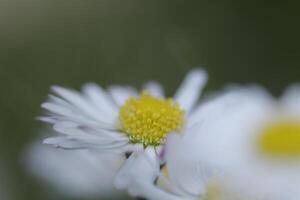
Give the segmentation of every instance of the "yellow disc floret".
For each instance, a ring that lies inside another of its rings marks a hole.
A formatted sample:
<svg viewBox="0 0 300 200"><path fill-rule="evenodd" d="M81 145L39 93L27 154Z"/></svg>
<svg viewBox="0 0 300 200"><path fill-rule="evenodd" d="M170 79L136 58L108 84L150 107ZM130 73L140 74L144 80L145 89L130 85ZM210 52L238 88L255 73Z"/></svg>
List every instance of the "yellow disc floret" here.
<svg viewBox="0 0 300 200"><path fill-rule="evenodd" d="M295 156L300 157L300 123L296 122L279 122L281 123L277 123L271 124L264 129L262 133L258 139L258 143L260 148L263 153L273 156L281 156L288 157Z"/></svg>
<svg viewBox="0 0 300 200"><path fill-rule="evenodd" d="M154 97L144 92L138 97L130 97L126 102L120 109L119 114L122 130L128 135L130 142L135 143L140 143L146 146L157 146L164 143L166 135L171 132L178 130L182 127L184 120L184 113L181 109L178 104L174 103L172 99L165 100Z"/></svg>

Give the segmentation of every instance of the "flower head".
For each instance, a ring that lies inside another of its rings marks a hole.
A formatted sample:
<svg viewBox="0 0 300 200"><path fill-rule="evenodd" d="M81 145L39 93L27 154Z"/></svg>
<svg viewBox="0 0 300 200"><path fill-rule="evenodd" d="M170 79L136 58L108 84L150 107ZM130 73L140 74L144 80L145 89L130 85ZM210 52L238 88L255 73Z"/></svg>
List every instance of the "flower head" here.
<svg viewBox="0 0 300 200"><path fill-rule="evenodd" d="M202 125L201 132L205 133L198 142L199 157L202 162L212 164L219 167L226 174L231 178L227 184L237 188L245 194L253 197L253 199L276 200L288 199L290 200L299 199L300 194L299 191L300 178L299 174L300 166L300 103L299 105L300 90L300 86L291 86L280 99L275 99L263 89L258 87L254 88L245 87L232 89L228 92L235 95L236 102L235 106L227 108L228 111L225 116L215 116Z"/></svg>
<svg viewBox="0 0 300 200"><path fill-rule="evenodd" d="M94 84L88 84L83 87L82 93L73 90L55 86L53 89L55 96L51 95L48 101L41 106L50 113L40 119L52 124L54 129L63 135L58 137L48 138L43 142L62 148L76 149L81 148L97 149L102 151L106 151L123 153L129 151L131 152L147 146L158 147L164 144L167 135L171 133L184 131L185 127L189 126L196 121L190 115L197 102L199 96L203 87L206 82L207 76L205 72L199 69L195 69L188 73L182 84L177 91L173 98L166 98L162 88L158 83L152 82L145 85L140 95L135 88L124 86L112 86L106 91Z"/></svg>

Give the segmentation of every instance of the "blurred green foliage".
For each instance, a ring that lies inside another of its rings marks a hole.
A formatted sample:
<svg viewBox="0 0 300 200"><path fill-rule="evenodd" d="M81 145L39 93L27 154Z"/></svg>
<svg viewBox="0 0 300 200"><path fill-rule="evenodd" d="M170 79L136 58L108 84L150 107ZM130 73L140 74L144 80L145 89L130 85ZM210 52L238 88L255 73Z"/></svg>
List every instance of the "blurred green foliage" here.
<svg viewBox="0 0 300 200"><path fill-rule="evenodd" d="M210 78L207 90L222 88L225 83L259 83L271 90L274 94L278 94L291 83L299 81L300 73L300 54L299 1L253 1L215 0L185 1L176 0L170 1L72 0L68 1L48 0L2 0L0 4L0 89L1 93L0 104L0 154L7 168L11 169L9 185L15 192L15 199L45 199L44 192L40 185L25 173L20 162L20 155L25 145L38 136L38 132L43 126L34 117L40 114L40 104L45 100L50 86L56 84L79 89L84 82L95 82L105 86L112 84L130 84L138 87L148 80L159 80L165 87L170 96L186 72L196 66L202 66L209 72Z"/></svg>

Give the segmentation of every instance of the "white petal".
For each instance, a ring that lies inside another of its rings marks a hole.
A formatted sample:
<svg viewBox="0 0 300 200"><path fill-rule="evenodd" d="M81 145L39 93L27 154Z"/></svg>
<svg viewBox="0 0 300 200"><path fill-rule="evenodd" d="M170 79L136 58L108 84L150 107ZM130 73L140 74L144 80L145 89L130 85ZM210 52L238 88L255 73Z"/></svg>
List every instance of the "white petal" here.
<svg viewBox="0 0 300 200"><path fill-rule="evenodd" d="M158 188L154 185L154 181L159 172L159 164L153 149L148 148L144 151L140 152L136 152L132 154L122 167L118 173L115 179L115 186L119 189L127 190L132 196L137 197L144 197L151 200L183 200L184 198L173 195Z"/></svg>
<svg viewBox="0 0 300 200"><path fill-rule="evenodd" d="M43 144L53 145L54 146L58 148L67 149L85 149L89 147L89 148L93 148L93 145L84 144L81 142L77 141L73 141L69 140L65 137L50 137L52 138L47 138L43 140Z"/></svg>
<svg viewBox="0 0 300 200"><path fill-rule="evenodd" d="M171 186L173 191L181 195L192 196L199 196L205 192L206 184L206 177L210 175L206 173L208 171L204 168L199 168L201 163L198 163L197 155L199 155L195 151L196 146L192 145L194 141L191 136L192 141L187 142L180 136L176 134L170 134L167 140L166 149L166 164L169 171L170 179L172 184Z"/></svg>
<svg viewBox="0 0 300 200"><path fill-rule="evenodd" d="M132 153L126 162L120 170L115 180L115 184L118 189L126 189L131 186L130 185L134 179L133 174L138 174L140 179L141 178L142 178L146 180L154 181L159 171L159 165L155 152L153 148L148 148L144 151L136 152Z"/></svg>
<svg viewBox="0 0 300 200"><path fill-rule="evenodd" d="M115 186L119 189L129 189L136 186L135 183L135 178L142 179L145 181L149 181L152 184L159 172L159 164L157 159L155 153L154 149L150 148L149 148L144 151L138 152L133 152L125 163L120 170L117 175L115 179Z"/></svg>
<svg viewBox="0 0 300 200"><path fill-rule="evenodd" d="M69 108L71 107L69 103L66 101L58 97L53 95L49 95L50 102L55 102L53 103L58 104L66 107Z"/></svg>
<svg viewBox="0 0 300 200"><path fill-rule="evenodd" d="M124 137L125 138L119 137L121 138L112 138L104 136L100 136L86 133L78 131L76 132L74 132L66 136L64 136L70 140L75 140L86 143L104 146L105 145L111 144L119 142L123 142L128 143L128 139ZM74 129L75 131L77 130L75 129Z"/></svg>
<svg viewBox="0 0 300 200"><path fill-rule="evenodd" d="M35 119L48 123L53 124L57 122L57 120L51 117L45 117L41 116L43 117L38 117Z"/></svg>
<svg viewBox="0 0 300 200"><path fill-rule="evenodd" d="M122 106L126 101L129 97L136 96L138 95L138 92L134 88L127 86L110 86L108 89L109 92L114 100L118 106Z"/></svg>
<svg viewBox="0 0 300 200"><path fill-rule="evenodd" d="M94 116L94 117L87 113L82 112L75 107L75 106L58 104L54 102L47 102L42 104L42 107L47 110L51 112L52 116L48 117L40 118L40 119L45 121L45 120L50 123L53 123L61 121L62 122L66 121L67 122L72 122L76 123L80 125L85 125L90 126L101 127L110 130L115 130L115 123L116 119L114 120L108 118L106 119L104 114L97 113L97 116Z"/></svg>
<svg viewBox="0 0 300 200"><path fill-rule="evenodd" d="M60 115L64 115L68 116L73 114L71 110L67 107L61 106L62 105L47 102L41 105L42 108L47 109L47 110Z"/></svg>
<svg viewBox="0 0 300 200"><path fill-rule="evenodd" d="M287 112L290 112L286 114L292 114L296 116L296 117L300 117L300 102L299 104L300 96L300 84L296 84L287 88L283 95L282 96L281 101L282 105Z"/></svg>
<svg viewBox="0 0 300 200"><path fill-rule="evenodd" d="M95 84L91 83L84 85L83 90L83 91L89 99L92 104L101 112L106 113L104 114L110 116L114 117L117 115L118 111L118 110L117 106L113 103L113 99L99 86Z"/></svg>
<svg viewBox="0 0 300 200"><path fill-rule="evenodd" d="M121 148L125 147L128 143L129 142L123 141L119 142L115 142L107 144L100 143L88 141L88 142L83 141L76 138L69 137L65 136L66 137L54 137L46 138L42 143L52 145L58 148L69 149L94 149L107 151L113 149L117 148Z"/></svg>
<svg viewBox="0 0 300 200"><path fill-rule="evenodd" d="M187 113L194 107L197 102L199 96L200 96L202 89L204 86L207 80L207 73L204 71L200 69L195 69L191 71L187 74L187 75L183 82L178 89L174 97L174 98Z"/></svg>
<svg viewBox="0 0 300 200"><path fill-rule="evenodd" d="M133 167L135 163L137 158L136 152L135 152L130 155L130 156L126 161L124 165L121 168L117 174L117 175L115 178L114 184L117 189L122 190L126 189L129 187L131 180L131 175L132 165Z"/></svg>
<svg viewBox="0 0 300 200"><path fill-rule="evenodd" d="M164 191L155 186L149 182L148 182L141 180L136 180L136 187L134 187L130 188L129 193L133 196L141 196L147 199L152 200L191 200L191 198L184 196L178 196L174 194Z"/></svg>
<svg viewBox="0 0 300 200"><path fill-rule="evenodd" d="M131 144L127 144L127 145L116 148L105 148L99 149L101 148L95 149L97 148L92 149L88 149L91 151L97 153L107 153L120 154L124 156L124 153L131 152L141 151L143 148L143 146L141 145Z"/></svg>
<svg viewBox="0 0 300 200"><path fill-rule="evenodd" d="M92 135L96 137L111 139L118 141L123 140L126 138L127 140L127 138L124 133L116 131L99 128L86 127L82 126L76 124L75 127L72 123L62 122L58 122L54 124L53 129L60 133L61 133L69 135L79 134L86 135Z"/></svg>
<svg viewBox="0 0 300 200"><path fill-rule="evenodd" d="M88 117L92 119L100 121L107 122L107 118L105 118L104 113L102 113L98 111L92 106L91 106L90 102L86 99L80 94L76 91L56 86L52 87L52 88L54 92L62 97L72 104L74 105L74 109L78 109L79 110ZM108 121L111 122L111 120Z"/></svg>
<svg viewBox="0 0 300 200"><path fill-rule="evenodd" d="M148 92L152 95L159 98L164 98L165 96L164 91L162 87L159 83L152 81L153 82L149 82L145 84L143 88L144 88L144 90Z"/></svg>
<svg viewBox="0 0 300 200"><path fill-rule="evenodd" d="M233 94L226 93L220 95L216 98L211 98L198 106L195 110L196 111L192 112L187 121L188 125L186 126L190 127L196 124L201 123L205 120L211 119L211 116L217 116L219 113L221 116L222 112L224 114L225 111L228 106L237 105L240 103L238 97L237 99L237 95Z"/></svg>
<svg viewBox="0 0 300 200"><path fill-rule="evenodd" d="M233 108L240 106L246 102L250 98L254 96L257 100L264 101L268 104L272 101L268 93L261 88L256 86L248 87L243 88L237 87L230 87L226 88L224 92L214 94L205 101L195 108L188 118L187 125L189 127L199 123L203 123L204 120L211 120L215 117L226 116L228 109Z"/></svg>
<svg viewBox="0 0 300 200"><path fill-rule="evenodd" d="M95 129L99 128L107 130L111 130L114 131L118 129L114 126L116 125L110 124L105 122L97 121L92 120L80 115L81 114L77 114L73 113L75 114L63 116L52 114L52 116L51 116L40 118L43 121L48 120L45 122L54 123L52 124L61 123L72 123L77 124L78 127L84 128L88 127L91 128L95 128Z"/></svg>

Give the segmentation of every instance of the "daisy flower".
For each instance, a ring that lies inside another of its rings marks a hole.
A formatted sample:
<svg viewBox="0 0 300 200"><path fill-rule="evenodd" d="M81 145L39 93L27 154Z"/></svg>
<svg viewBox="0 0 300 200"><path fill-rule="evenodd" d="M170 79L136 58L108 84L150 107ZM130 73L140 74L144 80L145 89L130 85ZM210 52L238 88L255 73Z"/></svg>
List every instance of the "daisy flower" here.
<svg viewBox="0 0 300 200"><path fill-rule="evenodd" d="M236 98L239 103L229 109L226 116L216 116L201 127L201 138L198 142L199 161L219 167L224 173L230 177L230 182L226 183L241 191L245 194L254 197L251 199L278 200L295 200L300 199L300 193L299 189L300 183L300 101L300 86L296 85L287 89L280 98L274 98L261 88L252 89L246 88L235 88L231 90L238 94Z"/></svg>
<svg viewBox="0 0 300 200"><path fill-rule="evenodd" d="M96 154L84 149L80 149L72 151L66 151L62 149L57 149L44 145L37 141L30 144L25 150L22 156L22 162L25 166L28 172L34 176L35 178L56 190L58 195L69 197L82 199L83 198L118 198L127 196L123 192L117 191L113 186L113 181L116 174L125 159L123 156L114 154ZM50 134L48 130L46 134Z"/></svg>
<svg viewBox="0 0 300 200"><path fill-rule="evenodd" d="M60 133L61 136L44 139L44 143L53 145L57 147L69 149L95 149L107 152L115 152L120 153L129 152L148 147L158 147L164 144L166 136L172 132L184 132L185 128L195 122L195 118L192 117L192 112L207 78L206 73L198 68L189 72L173 98L166 98L162 88L158 83L154 82L147 83L140 94L134 88L126 86L111 86L106 91L99 86L94 84L88 84L84 86L81 92L56 86L52 87L54 95L50 95L49 100L41 105L48 111L48 115L40 118L40 119L53 125L54 130Z"/></svg>

